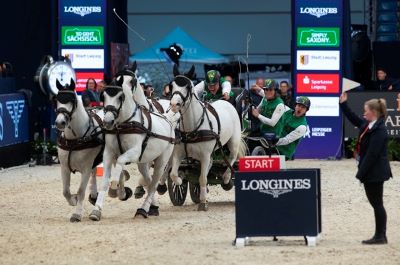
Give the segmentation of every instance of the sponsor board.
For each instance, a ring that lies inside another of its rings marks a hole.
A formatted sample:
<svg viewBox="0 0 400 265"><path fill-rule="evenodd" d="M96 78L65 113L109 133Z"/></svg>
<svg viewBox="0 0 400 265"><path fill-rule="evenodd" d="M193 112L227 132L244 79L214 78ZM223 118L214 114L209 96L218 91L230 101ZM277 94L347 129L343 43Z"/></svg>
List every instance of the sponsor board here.
<svg viewBox="0 0 400 265"><path fill-rule="evenodd" d="M306 133L303 138L319 137L323 137L328 136L328 134L333 132L333 128L331 127L311 127L308 125L307 124L307 129Z"/></svg>
<svg viewBox="0 0 400 265"><path fill-rule="evenodd" d="M104 49L62 49L61 52L62 56L68 56L71 61L73 69L104 69Z"/></svg>
<svg viewBox="0 0 400 265"><path fill-rule="evenodd" d="M342 0L319 1L301 0L294 0L295 6L295 14L298 25L315 25L322 26L338 25L341 23L342 15Z"/></svg>
<svg viewBox="0 0 400 265"><path fill-rule="evenodd" d="M339 47L340 39L339 28L335 27L329 28L320 28L318 27L314 28L310 28L299 27L297 30L297 47L309 47L313 46L313 47L317 46L322 47Z"/></svg>
<svg viewBox="0 0 400 265"><path fill-rule="evenodd" d="M86 83L89 78L91 78L95 79L96 82L102 81L104 78L104 73L102 72L76 72L76 90L77 92L81 92L85 90L86 88Z"/></svg>
<svg viewBox="0 0 400 265"><path fill-rule="evenodd" d="M235 193L236 237L257 236L277 236L316 235L321 231L320 196L320 171L317 169L293 169L274 172L235 172Z"/></svg>
<svg viewBox="0 0 400 265"><path fill-rule="evenodd" d="M101 26L86 27L70 26L63 26L61 31L61 35L62 45L104 45L104 28Z"/></svg>
<svg viewBox="0 0 400 265"><path fill-rule="evenodd" d="M339 93L340 89L339 74L297 74L296 81L297 86L296 88L297 93L319 93L323 94L328 93Z"/></svg>
<svg viewBox="0 0 400 265"><path fill-rule="evenodd" d="M311 50L297 50L296 59L297 70L340 70L340 51L333 51Z"/></svg>
<svg viewBox="0 0 400 265"><path fill-rule="evenodd" d="M309 97L309 98L311 102L311 106L307 114L308 117L316 116L317 117L338 117L339 115L339 97Z"/></svg>
<svg viewBox="0 0 400 265"><path fill-rule="evenodd" d="M93 1L91 0L59 0L59 13L60 25L77 25L78 22L80 26L81 25L105 25L106 19L106 1L102 0Z"/></svg>
<svg viewBox="0 0 400 265"><path fill-rule="evenodd" d="M400 92L373 92L363 91L361 92L349 92L347 104L359 117L363 117L364 107L364 103L369 100L375 98L382 98L386 100L387 108L387 112L388 116L386 118L385 123L387 130L388 136L394 138L400 138ZM346 117L345 120L345 137L354 138L358 137L359 129L352 124L350 122Z"/></svg>
<svg viewBox="0 0 400 265"><path fill-rule="evenodd" d="M28 110L25 98L22 94L18 93L19 94L8 94L0 95L0 147L25 142L29 140L28 115Z"/></svg>

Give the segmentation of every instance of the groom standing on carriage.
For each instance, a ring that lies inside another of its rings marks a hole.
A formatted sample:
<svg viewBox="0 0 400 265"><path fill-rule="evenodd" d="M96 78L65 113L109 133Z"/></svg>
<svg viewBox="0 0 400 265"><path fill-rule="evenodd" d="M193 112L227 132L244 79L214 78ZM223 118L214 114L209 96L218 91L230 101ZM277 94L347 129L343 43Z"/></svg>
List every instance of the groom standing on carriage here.
<svg viewBox="0 0 400 265"><path fill-rule="evenodd" d="M234 103L234 94L231 90L231 83L223 78L217 70L211 70L206 73L206 79L197 84L194 88L196 95L202 95L203 101L215 101L221 99Z"/></svg>

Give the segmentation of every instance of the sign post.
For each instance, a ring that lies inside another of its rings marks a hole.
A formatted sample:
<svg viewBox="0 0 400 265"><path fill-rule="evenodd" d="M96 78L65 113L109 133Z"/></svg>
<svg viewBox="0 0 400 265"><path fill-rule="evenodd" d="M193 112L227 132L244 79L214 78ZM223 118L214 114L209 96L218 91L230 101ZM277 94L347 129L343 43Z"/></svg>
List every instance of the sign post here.
<svg viewBox="0 0 400 265"><path fill-rule="evenodd" d="M272 159L269 157L244 157L239 162L239 171L235 175L236 234L235 245L238 247L242 247L249 243L250 237L283 236L304 236L308 246L315 246L317 242L317 238L322 231L321 220L321 206L320 169L289 169L279 170L281 167L279 156Z"/></svg>
<svg viewBox="0 0 400 265"><path fill-rule="evenodd" d="M340 158L342 141L342 119L339 109L339 98L341 91L343 71L343 30L344 12L349 12L343 8L344 0L327 0L323 1L307 0L292 0L292 45L293 85L296 96L309 96L311 101L311 107L307 115L308 126L306 135L299 145L295 154L296 158ZM321 131L326 132L321 135Z"/></svg>

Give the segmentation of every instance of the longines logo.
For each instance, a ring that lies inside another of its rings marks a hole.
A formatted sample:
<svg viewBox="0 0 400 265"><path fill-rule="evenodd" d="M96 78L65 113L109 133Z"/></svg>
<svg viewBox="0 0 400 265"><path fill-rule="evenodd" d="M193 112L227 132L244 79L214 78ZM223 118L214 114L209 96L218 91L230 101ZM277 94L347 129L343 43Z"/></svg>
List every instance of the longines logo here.
<svg viewBox="0 0 400 265"><path fill-rule="evenodd" d="M303 14L308 14L316 17L319 18L326 15L331 14L336 14L338 13L337 8L329 7L301 7L300 9L300 13Z"/></svg>
<svg viewBox="0 0 400 265"><path fill-rule="evenodd" d="M15 138L18 138L19 133L18 128L19 121L21 117L23 110L24 110L25 102L24 100L15 100L13 101L7 101L6 104L7 109L9 113L14 124L14 134Z"/></svg>
<svg viewBox="0 0 400 265"><path fill-rule="evenodd" d="M243 191L259 191L259 192L271 195L274 198L279 198L280 195L291 192L294 190L301 190L310 189L311 187L310 179L271 179L269 180L241 180L242 184L241 189Z"/></svg>
<svg viewBox="0 0 400 265"><path fill-rule="evenodd" d="M86 15L93 13L101 13L101 6L64 6L64 12L67 13L72 13L82 16L80 17L84 17Z"/></svg>

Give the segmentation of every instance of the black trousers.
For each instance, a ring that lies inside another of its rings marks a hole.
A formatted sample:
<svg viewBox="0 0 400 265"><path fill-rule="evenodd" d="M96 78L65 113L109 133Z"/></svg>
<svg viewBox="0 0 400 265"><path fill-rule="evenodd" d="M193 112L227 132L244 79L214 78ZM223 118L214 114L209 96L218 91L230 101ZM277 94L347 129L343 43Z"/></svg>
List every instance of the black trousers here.
<svg viewBox="0 0 400 265"><path fill-rule="evenodd" d="M375 221L376 228L375 229L375 236L386 236L386 230L387 218L386 211L383 204L383 190L384 182L374 182L372 183L364 183L364 186L368 200L373 208L374 209Z"/></svg>

